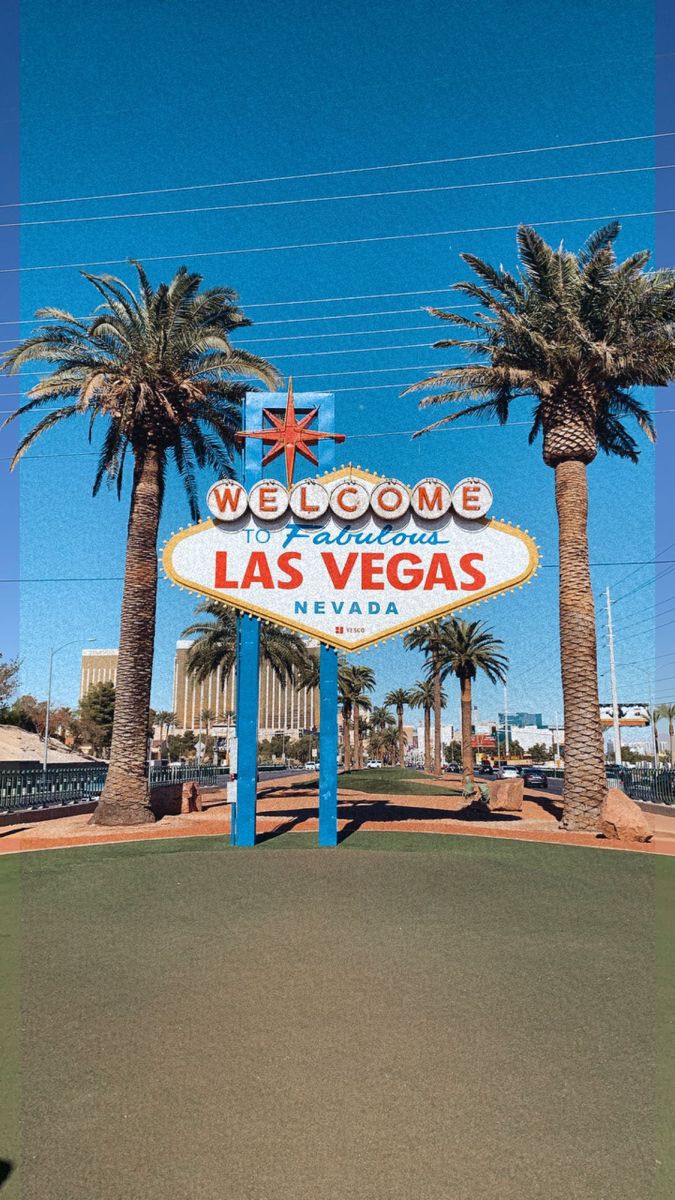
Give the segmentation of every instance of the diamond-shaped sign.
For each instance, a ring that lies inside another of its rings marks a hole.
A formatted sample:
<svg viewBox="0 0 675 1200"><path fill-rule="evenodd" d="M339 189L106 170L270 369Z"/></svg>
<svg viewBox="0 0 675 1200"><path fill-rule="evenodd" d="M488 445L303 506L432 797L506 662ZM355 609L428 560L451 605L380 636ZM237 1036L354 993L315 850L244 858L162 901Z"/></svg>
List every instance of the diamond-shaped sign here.
<svg viewBox="0 0 675 1200"><path fill-rule="evenodd" d="M538 566L538 550L531 536L515 527L484 517L470 519L453 508L437 518L419 515L412 503L402 515L389 519L383 514L390 502L382 477L347 467L312 482L328 495L346 487L353 518L337 516L343 505L310 504L319 516L303 515L293 495L282 516L270 519L260 494L238 516L206 521L174 535L165 546L163 560L166 573L174 583L261 618L298 630L334 647L352 651L525 583Z"/></svg>

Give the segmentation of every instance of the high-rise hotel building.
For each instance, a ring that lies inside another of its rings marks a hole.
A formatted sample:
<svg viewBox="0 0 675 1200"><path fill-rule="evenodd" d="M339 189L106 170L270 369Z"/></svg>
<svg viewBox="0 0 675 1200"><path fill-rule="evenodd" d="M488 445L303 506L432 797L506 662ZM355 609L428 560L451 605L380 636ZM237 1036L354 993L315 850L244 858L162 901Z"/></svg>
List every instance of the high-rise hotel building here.
<svg viewBox="0 0 675 1200"><path fill-rule="evenodd" d="M192 641L180 639L176 644L174 667L172 710L177 716L176 729L198 731L200 727L200 715L207 708L214 714L210 724L228 724L228 713L234 714L236 707L235 671L231 671L223 681L220 668L200 684L187 673L187 660ZM268 739L280 730L296 737L304 730L319 727L319 689L305 688L297 692L291 685L280 683L268 663L262 661L260 673L259 739ZM116 683L118 649L86 649L82 651L81 667L80 700L84 697L92 685L103 682ZM310 647L310 654L319 652Z"/></svg>
<svg viewBox="0 0 675 1200"><path fill-rule="evenodd" d="M118 649L87 649L82 650L81 661L80 700L82 700L91 687L96 684L106 682L112 682L115 686L117 674Z"/></svg>
<svg viewBox="0 0 675 1200"><path fill-rule="evenodd" d="M192 641L180 639L176 645L172 708L177 718L177 728L196 731L200 728L200 714L207 708L214 714L212 724L227 724L227 714L235 712L236 702L235 671L231 671L223 681L220 669L200 683L187 673L187 660ZM268 663L262 660L260 672L259 714L259 735L260 740L270 738L280 730L297 737L302 730L319 727L319 693L317 688L304 688L297 691L288 683L281 684Z"/></svg>

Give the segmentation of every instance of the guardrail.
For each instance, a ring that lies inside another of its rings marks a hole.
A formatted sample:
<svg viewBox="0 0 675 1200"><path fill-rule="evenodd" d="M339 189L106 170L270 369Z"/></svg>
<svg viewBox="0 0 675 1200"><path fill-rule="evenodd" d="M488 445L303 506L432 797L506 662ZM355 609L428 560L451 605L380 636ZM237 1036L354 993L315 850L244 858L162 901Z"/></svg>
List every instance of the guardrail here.
<svg viewBox="0 0 675 1200"><path fill-rule="evenodd" d="M665 768L616 766L608 763L606 772L609 785L618 784L630 798L645 802L675 806L675 768ZM564 779L564 768L543 768L549 778Z"/></svg>
<svg viewBox="0 0 675 1200"><path fill-rule="evenodd" d="M40 764L0 763L0 814L32 810L56 806L65 806L97 800L103 790L108 768L108 763L59 764L48 766L46 773ZM151 768L149 772L150 788L176 782L196 781L206 786L226 782L229 777L227 768L208 765L200 766L183 764L175 767Z"/></svg>

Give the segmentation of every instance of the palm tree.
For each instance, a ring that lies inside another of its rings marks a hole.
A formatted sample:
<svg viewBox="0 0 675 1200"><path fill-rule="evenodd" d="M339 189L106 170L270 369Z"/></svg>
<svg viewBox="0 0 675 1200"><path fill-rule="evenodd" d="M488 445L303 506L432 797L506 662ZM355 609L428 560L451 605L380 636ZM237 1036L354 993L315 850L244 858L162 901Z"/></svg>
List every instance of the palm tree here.
<svg viewBox="0 0 675 1200"><path fill-rule="evenodd" d="M437 698L437 678L430 678L418 682L410 693L410 704L415 708L422 708L424 715L424 754L425 770L429 772L432 770L431 736L431 712L434 708ZM445 707L447 700L445 692L441 689L440 694L441 707Z"/></svg>
<svg viewBox="0 0 675 1200"><path fill-rule="evenodd" d="M472 744L472 683L479 671L483 672L493 684L505 681L508 667L508 660L502 653L503 643L478 621L471 622L452 616L445 624L446 635L442 671L443 679L449 674L455 675L460 681L462 758L464 774L473 777L474 759Z"/></svg>
<svg viewBox="0 0 675 1200"><path fill-rule="evenodd" d="M654 707L648 709L649 719L649 724L651 725L653 734L654 754L657 765L660 758L660 749L658 723L662 715L659 707Z"/></svg>
<svg viewBox="0 0 675 1200"><path fill-rule="evenodd" d="M651 441L655 431L649 411L630 393L637 386L665 386L675 375L675 270L645 271L650 252L642 251L617 264L614 248L620 225L615 221L593 233L579 254L549 247L532 228L520 226L517 237L522 267L517 277L467 254L461 256L479 279L453 285L477 303L478 311L471 316L433 309L429 312L465 332L436 346L461 350L470 360L444 369L409 388L434 391L421 405L471 401L429 429L469 414L494 416L501 425L507 422L513 401L528 396L535 400L530 443L542 432L544 462L554 470L559 529L561 661L566 741L563 824L568 828L596 830L607 788L598 698L595 611L590 577L587 532L587 468L599 450L637 462L638 446L624 424L631 416Z"/></svg>
<svg viewBox="0 0 675 1200"><path fill-rule="evenodd" d="M338 701L340 706L342 719L343 761L344 768L347 772L351 770L351 745L350 724L353 708L353 681L349 673L349 668L341 655L338 660Z"/></svg>
<svg viewBox="0 0 675 1200"><path fill-rule="evenodd" d="M211 723L215 716L215 712L211 708L207 707L200 712L200 722L205 723L205 731L207 740L209 736Z"/></svg>
<svg viewBox="0 0 675 1200"><path fill-rule="evenodd" d="M158 724L160 731L160 745L164 740L164 731L168 732L172 725L176 724L176 715L173 711L167 710L158 710L153 714L152 708L150 711L150 721L151 725Z"/></svg>
<svg viewBox="0 0 675 1200"><path fill-rule="evenodd" d="M276 386L278 373L264 360L230 346L229 334L250 323L236 305L236 293L221 287L200 291L202 278L181 267L170 282L153 289L140 263L134 263L140 287L137 296L123 281L111 276L82 273L103 300L91 317L83 320L57 308L45 308L36 313L45 323L4 357L3 370L13 374L33 361L50 365L43 379L30 390L28 399L8 420L30 413L48 402L67 401L44 416L21 440L10 464L13 468L41 434L72 417L88 415L90 437L97 418L103 418L105 428L93 488L96 495L104 479L115 482L121 496L127 454L133 459L133 467L110 765L104 790L92 821L101 824L139 824L155 820L149 803L146 764L146 743L155 630L157 579L157 538L169 460L173 461L183 481L193 519L199 519L196 468L208 467L221 475L230 469L233 438L240 425L240 408L246 385L226 377L247 375Z"/></svg>
<svg viewBox="0 0 675 1200"><path fill-rule="evenodd" d="M675 728L674 724L675 718L675 704L669 703L663 703L656 709L657 718L668 719L669 749L671 765L675 765Z"/></svg>
<svg viewBox="0 0 675 1200"><path fill-rule="evenodd" d="M371 729L375 732L385 732L396 725L396 721L386 706L373 706L370 713L370 723Z"/></svg>
<svg viewBox="0 0 675 1200"><path fill-rule="evenodd" d="M440 775L442 767L442 709L444 705L441 699L441 661L444 642L444 622L439 620L418 626L403 637L405 649L421 650L427 656L430 675L434 683L434 757L433 772Z"/></svg>
<svg viewBox="0 0 675 1200"><path fill-rule="evenodd" d="M399 752L400 748L401 735L397 729L387 729L382 734L382 748L384 761L388 764L391 765ZM407 741L407 737L404 730L402 736L404 747Z"/></svg>
<svg viewBox="0 0 675 1200"><path fill-rule="evenodd" d="M364 665L353 665L348 668L352 684L352 693L355 769L363 768L363 752L361 710L369 710L372 704L367 694L375 688L375 675L373 669Z"/></svg>
<svg viewBox="0 0 675 1200"><path fill-rule="evenodd" d="M183 632L184 637L196 637L187 654L187 672L200 684L219 669L222 687L236 663L237 633L237 617L234 610L214 600L204 600L196 606L195 613L212 619L193 622ZM309 657L308 648L300 635L275 624L261 622L260 645L261 659L268 663L281 684L294 684L298 672L306 668Z"/></svg>
<svg viewBox="0 0 675 1200"><path fill-rule="evenodd" d="M403 723L404 706L411 704L411 694L409 690L403 688L399 688L391 691L386 695L384 701L385 705L396 708L398 728L398 748L399 764L401 768L405 768L405 737Z"/></svg>

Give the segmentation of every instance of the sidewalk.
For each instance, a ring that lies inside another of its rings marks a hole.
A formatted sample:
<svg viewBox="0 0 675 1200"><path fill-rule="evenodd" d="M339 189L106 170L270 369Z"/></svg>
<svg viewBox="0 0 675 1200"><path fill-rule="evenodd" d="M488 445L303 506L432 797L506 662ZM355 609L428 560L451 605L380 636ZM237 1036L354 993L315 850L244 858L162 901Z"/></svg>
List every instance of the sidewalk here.
<svg viewBox="0 0 675 1200"><path fill-rule="evenodd" d="M521 817L505 814L467 819L461 796L438 795L432 784L426 796L397 795L377 796L341 788L338 793L338 830L346 837L354 830L451 834L502 838L671 855L675 854L675 814L645 814L655 834L650 844L608 842L591 834L561 832L558 826L556 798L545 793L527 792ZM89 824L90 814L76 814L33 824L24 820L0 829L0 854L153 839L218 836L230 837L230 808L219 795L207 798L203 812L163 818L154 825L127 829L105 828ZM318 832L318 792L315 778L301 775L259 785L258 832L261 841L283 832Z"/></svg>

